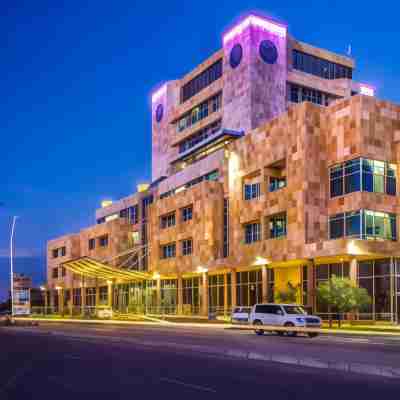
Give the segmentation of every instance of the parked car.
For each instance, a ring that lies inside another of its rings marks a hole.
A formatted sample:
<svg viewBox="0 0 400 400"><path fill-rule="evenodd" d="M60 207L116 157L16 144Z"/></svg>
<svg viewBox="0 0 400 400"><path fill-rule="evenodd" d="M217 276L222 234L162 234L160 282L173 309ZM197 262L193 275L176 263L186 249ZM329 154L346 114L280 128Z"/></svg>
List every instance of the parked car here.
<svg viewBox="0 0 400 400"><path fill-rule="evenodd" d="M234 323L246 323L246 325L249 321L249 316L251 309L251 307L235 307L232 312L231 317L231 322Z"/></svg>
<svg viewBox="0 0 400 400"><path fill-rule="evenodd" d="M322 324L321 320L318 316L308 315L302 306L295 304L278 304L270 303L268 304L257 304L252 307L249 318L249 323L256 326L255 333L258 335L263 335L265 330L258 328L263 325L289 327L301 327L320 328ZM289 331L285 333L289 336L296 336L297 332L293 331ZM319 334L315 332L309 332L308 337L315 337ZM281 331L277 331L278 335L282 335L286 332Z"/></svg>

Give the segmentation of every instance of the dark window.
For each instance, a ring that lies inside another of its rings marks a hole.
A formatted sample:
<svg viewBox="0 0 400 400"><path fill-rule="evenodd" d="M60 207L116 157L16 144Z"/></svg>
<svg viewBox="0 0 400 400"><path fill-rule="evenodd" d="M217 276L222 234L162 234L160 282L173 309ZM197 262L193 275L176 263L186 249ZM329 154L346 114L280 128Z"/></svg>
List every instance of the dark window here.
<svg viewBox="0 0 400 400"><path fill-rule="evenodd" d="M186 151L207 139L215 134L220 131L221 127L221 120L218 120L201 129L186 139L179 143L179 153L182 153Z"/></svg>
<svg viewBox="0 0 400 400"><path fill-rule="evenodd" d="M327 79L339 79L343 78L352 79L352 68L328 61L312 55L304 53L298 50L293 50L293 68L311 74Z"/></svg>
<svg viewBox="0 0 400 400"><path fill-rule="evenodd" d="M342 237L351 237L363 239L397 240L396 219L396 215L388 213L366 210L359 210L352 212L348 212L344 214L339 214L329 217L329 238L334 239Z"/></svg>
<svg viewBox="0 0 400 400"><path fill-rule="evenodd" d="M261 193L260 192L260 183L254 183L252 184L245 184L244 187L244 198L245 200L249 200L257 198L259 198Z"/></svg>
<svg viewBox="0 0 400 400"><path fill-rule="evenodd" d="M287 226L287 220L286 213L279 213L281 214L274 215L270 217L269 218L269 238L277 238L281 237L286 236Z"/></svg>
<svg viewBox="0 0 400 400"><path fill-rule="evenodd" d="M282 312L281 307L276 305L257 305L255 311L257 313L268 314L272 314L276 315L280 313L278 312Z"/></svg>
<svg viewBox="0 0 400 400"><path fill-rule="evenodd" d="M246 244L250 244L261 240L261 224L258 222L254 222L256 223L252 223L244 225L245 235L245 242Z"/></svg>
<svg viewBox="0 0 400 400"><path fill-rule="evenodd" d="M175 220L175 212L168 214L160 217L160 225L161 229L165 229L170 227L175 226L176 221Z"/></svg>
<svg viewBox="0 0 400 400"><path fill-rule="evenodd" d="M61 276L64 277L65 277L66 273L66 268L65 267L61 267Z"/></svg>
<svg viewBox="0 0 400 400"><path fill-rule="evenodd" d="M337 214L329 218L329 238L332 239L340 238L344 236L344 231L345 233L344 226L344 215L342 212L341 214Z"/></svg>
<svg viewBox="0 0 400 400"><path fill-rule="evenodd" d="M327 106L333 101L340 98L325 92L319 91L319 90L302 86L291 83L288 83L288 97L291 102L296 103L300 103L306 101L311 102L315 104Z"/></svg>
<svg viewBox="0 0 400 400"><path fill-rule="evenodd" d="M52 278L58 278L58 267L54 268L53 267L52 274Z"/></svg>
<svg viewBox="0 0 400 400"><path fill-rule="evenodd" d="M138 213L139 209L138 205L133 205L135 206L129 207L129 220L131 224L137 224L138 222Z"/></svg>
<svg viewBox="0 0 400 400"><path fill-rule="evenodd" d="M259 53L261 58L265 63L270 64L275 64L278 58L278 51L274 43L269 40L263 40L260 44L259 49Z"/></svg>
<svg viewBox="0 0 400 400"><path fill-rule="evenodd" d="M207 117L212 113L216 112L221 108L222 98L222 93L220 92L212 97L193 108L177 120L176 125L176 130L178 133L183 131L186 129L191 127L196 124L203 119Z"/></svg>
<svg viewBox="0 0 400 400"><path fill-rule="evenodd" d="M242 59L243 54L243 50L241 45L238 43L236 44L235 44L231 50L230 54L229 63L230 61L230 66L234 69L239 66Z"/></svg>
<svg viewBox="0 0 400 400"><path fill-rule="evenodd" d="M88 246L89 250L91 250L95 249L95 245L96 241L94 238L90 238L88 241Z"/></svg>
<svg viewBox="0 0 400 400"><path fill-rule="evenodd" d="M106 222L105 219L105 217L103 217L98 219L97 220L97 224L101 224Z"/></svg>
<svg viewBox="0 0 400 400"><path fill-rule="evenodd" d="M161 257L162 259L173 258L176 256L176 244L174 243L162 246L161 247Z"/></svg>
<svg viewBox="0 0 400 400"><path fill-rule="evenodd" d="M257 303L262 302L262 274L261 270L254 270L252 271L244 271L236 273L237 281L236 291L237 295L237 306L251 306Z"/></svg>
<svg viewBox="0 0 400 400"><path fill-rule="evenodd" d="M192 254L192 246L193 244L192 239L186 239L182 241L182 255L184 256Z"/></svg>
<svg viewBox="0 0 400 400"><path fill-rule="evenodd" d="M276 191L285 187L286 187L287 183L286 184L286 179L285 177L281 178L274 177L270 177L269 191L272 192Z"/></svg>
<svg viewBox="0 0 400 400"><path fill-rule="evenodd" d="M53 258L57 258L58 256L58 249L53 249L52 252L52 256Z"/></svg>
<svg viewBox="0 0 400 400"><path fill-rule="evenodd" d="M108 245L108 235L104 235L100 237L99 238L99 246L102 247L107 247Z"/></svg>
<svg viewBox="0 0 400 400"><path fill-rule="evenodd" d="M188 82L182 87L181 94L181 101L182 103L186 101L218 79L222 76L222 59L220 59L198 75Z"/></svg>
<svg viewBox="0 0 400 400"><path fill-rule="evenodd" d="M192 206L188 206L181 209L182 216L182 221L186 222L187 221L192 220L193 214L193 208Z"/></svg>
<svg viewBox="0 0 400 400"><path fill-rule="evenodd" d="M61 247L61 256L65 256L66 254L66 247L64 246L65 247Z"/></svg>
<svg viewBox="0 0 400 400"><path fill-rule="evenodd" d="M331 197L336 197L341 195L358 191L362 191L380 193L385 193L389 195L396 195L396 165L374 160L357 158L334 166L330 168L330 187Z"/></svg>

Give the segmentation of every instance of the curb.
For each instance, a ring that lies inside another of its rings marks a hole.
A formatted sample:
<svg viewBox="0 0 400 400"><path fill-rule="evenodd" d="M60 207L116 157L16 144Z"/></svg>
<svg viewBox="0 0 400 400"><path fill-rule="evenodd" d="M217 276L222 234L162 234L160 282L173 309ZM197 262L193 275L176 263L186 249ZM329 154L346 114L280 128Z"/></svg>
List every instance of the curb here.
<svg viewBox="0 0 400 400"><path fill-rule="evenodd" d="M51 335L55 337L101 341L108 341L117 344L129 344L155 348L167 348L177 350L186 350L193 353L197 353L229 357L239 359L269 362L274 362L289 365L295 365L313 368L361 374L378 376L395 379L400 379L400 368L396 368L388 366L383 366L353 362L349 362L327 361L314 358L290 356L286 354L268 353L262 353L231 348L227 349L209 346L190 344L184 344L172 342L154 342L138 340L124 337L102 336L56 332L52 331L46 331L38 332L33 329L25 329L20 332L33 333L44 336Z"/></svg>

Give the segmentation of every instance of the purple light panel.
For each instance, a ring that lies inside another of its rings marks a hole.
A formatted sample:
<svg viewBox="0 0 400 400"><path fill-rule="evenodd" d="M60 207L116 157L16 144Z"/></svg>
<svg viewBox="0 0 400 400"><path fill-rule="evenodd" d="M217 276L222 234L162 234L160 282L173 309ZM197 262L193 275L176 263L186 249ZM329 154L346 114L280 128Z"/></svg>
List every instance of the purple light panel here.
<svg viewBox="0 0 400 400"><path fill-rule="evenodd" d="M154 103L160 99L166 92L166 85L165 83L162 87L152 94L152 103Z"/></svg>
<svg viewBox="0 0 400 400"><path fill-rule="evenodd" d="M223 41L224 45L235 37L243 32L247 28L250 26L254 26L262 29L277 35L281 37L286 37L287 30L285 26L279 25L267 20L253 15L250 15L244 19L244 20L234 27L228 32L223 36Z"/></svg>
<svg viewBox="0 0 400 400"><path fill-rule="evenodd" d="M370 86L363 84L361 85L360 86L360 94L373 97L375 94L374 88L373 88Z"/></svg>

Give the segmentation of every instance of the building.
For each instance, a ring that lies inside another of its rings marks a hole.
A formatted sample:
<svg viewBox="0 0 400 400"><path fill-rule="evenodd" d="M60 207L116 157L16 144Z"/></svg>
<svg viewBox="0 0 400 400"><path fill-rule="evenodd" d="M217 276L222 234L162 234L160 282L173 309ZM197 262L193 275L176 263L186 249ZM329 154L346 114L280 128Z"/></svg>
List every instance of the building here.
<svg viewBox="0 0 400 400"><path fill-rule="evenodd" d="M273 301L289 282L299 288L297 300L322 315L327 312L317 301L314 287L332 275L349 277L371 293L374 302L359 318L397 321L400 309L400 249L398 238L399 197L397 193L397 166L400 155L400 106L374 98L374 88L353 81L354 60L296 40L289 33L286 25L261 16L250 15L243 18L222 36L222 48L182 78L162 85L152 94L152 183L138 187L138 192L114 202L106 202L96 213L96 224L81 231L48 242L48 305L55 311L77 313L93 307L112 307L116 311L207 315L211 313L227 313L235 305L247 306L262 301Z"/></svg>

